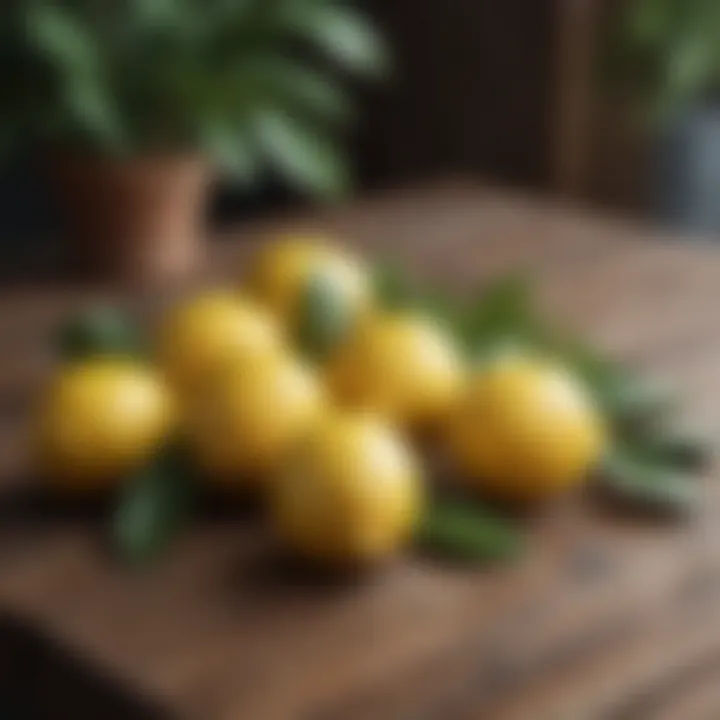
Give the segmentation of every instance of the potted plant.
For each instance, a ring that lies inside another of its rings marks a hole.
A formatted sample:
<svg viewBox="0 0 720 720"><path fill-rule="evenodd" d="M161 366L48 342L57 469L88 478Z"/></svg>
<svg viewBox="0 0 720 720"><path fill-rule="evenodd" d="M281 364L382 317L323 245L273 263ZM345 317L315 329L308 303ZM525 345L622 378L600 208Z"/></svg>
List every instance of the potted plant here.
<svg viewBox="0 0 720 720"><path fill-rule="evenodd" d="M379 72L383 57L374 31L363 15L341 0L9 0L0 10L0 117L1 139L12 149L25 145L38 150L71 231L74 262L122 279L156 279L182 274L195 263L202 246L200 229L209 185L216 171L231 173L240 182L252 184L270 170L305 190L326 197L346 189L348 175L335 132L352 110L336 71Z"/></svg>
<svg viewBox="0 0 720 720"><path fill-rule="evenodd" d="M717 100L720 86L720 4L715 0L630 0L622 9L623 18L613 77L634 93L634 98L648 113L653 141L651 190L653 209L663 218L688 228L709 231L720 231L720 105Z"/></svg>

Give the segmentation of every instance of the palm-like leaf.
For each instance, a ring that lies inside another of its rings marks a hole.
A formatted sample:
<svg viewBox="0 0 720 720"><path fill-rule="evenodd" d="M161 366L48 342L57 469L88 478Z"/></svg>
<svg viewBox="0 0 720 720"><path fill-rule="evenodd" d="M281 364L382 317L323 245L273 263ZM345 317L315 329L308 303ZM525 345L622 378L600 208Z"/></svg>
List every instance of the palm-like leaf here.
<svg viewBox="0 0 720 720"><path fill-rule="evenodd" d="M635 0L626 7L620 46L621 63L616 63L618 74L627 79L662 112L673 111L715 91L720 83L720 46L716 40L720 35L720 4L713 0Z"/></svg>
<svg viewBox="0 0 720 720"><path fill-rule="evenodd" d="M343 194L348 189L349 181L346 165L337 146L325 137L281 110L268 109L257 114L254 125L256 136L264 155L276 170L291 181L317 195L331 197Z"/></svg>
<svg viewBox="0 0 720 720"><path fill-rule="evenodd" d="M9 111L0 125L21 128L21 140L51 139L56 142L82 142L96 149L141 152L147 149L199 148L248 182L257 175L263 159L297 185L316 193L332 196L347 186L347 173L329 133L352 116L352 105L337 77L339 72L378 73L386 60L374 30L362 14L340 0L118 0L114 2L30 0L21 3L10 1L22 21L2 25L21 51L8 59L8 42L0 53L0 70L27 81L22 84L29 92L3 90L4 106L32 122L12 123Z"/></svg>
<svg viewBox="0 0 720 720"><path fill-rule="evenodd" d="M310 5L311 10L303 14L298 13L297 22L297 31L338 65L352 72L372 75L382 72L387 66L386 54L372 25L359 12L342 5L319 3Z"/></svg>

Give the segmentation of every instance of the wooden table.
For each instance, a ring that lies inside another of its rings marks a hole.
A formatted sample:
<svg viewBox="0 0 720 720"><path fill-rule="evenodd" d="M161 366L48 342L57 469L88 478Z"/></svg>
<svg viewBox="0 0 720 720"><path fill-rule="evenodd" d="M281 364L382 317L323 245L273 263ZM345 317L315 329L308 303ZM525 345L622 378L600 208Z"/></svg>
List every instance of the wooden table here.
<svg viewBox="0 0 720 720"><path fill-rule="evenodd" d="M474 718L540 720L659 719L688 720L720 717L720 510L717 492L709 485L703 509L691 524L681 526L613 517L580 501L569 502L532 521L533 549L519 566L495 570L457 570L409 558L358 584L328 587L284 572L268 559L268 540L258 520L231 518L207 520L179 543L167 562L147 574L126 573L109 563L88 524L69 520L29 524L5 516L0 534L0 610L21 617L137 697L144 697L174 717L208 720L400 720ZM708 244L674 243L620 223L586 216L582 212L467 186L450 186L389 195L312 218L312 225L345 235L364 250L392 252L427 276L465 290L506 269L524 266L537 278L539 295L548 308L614 351L677 384L688 399L688 417L712 432L720 422L720 324L714 313L720 305L720 253ZM7 489L22 477L26 405L51 361L43 349L49 331L68 310L88 300L84 293L21 288L5 292L0 308L1 477ZM292 220L255 224L216 248L207 279L231 277L264 234ZM100 714L73 717L130 717L108 707ZM587 553L603 559L587 572Z"/></svg>

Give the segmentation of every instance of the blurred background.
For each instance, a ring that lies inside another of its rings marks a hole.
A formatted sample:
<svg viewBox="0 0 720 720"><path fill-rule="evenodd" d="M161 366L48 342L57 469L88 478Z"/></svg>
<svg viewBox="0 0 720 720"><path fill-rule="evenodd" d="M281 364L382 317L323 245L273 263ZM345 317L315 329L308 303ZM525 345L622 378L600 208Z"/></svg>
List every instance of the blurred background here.
<svg viewBox="0 0 720 720"><path fill-rule="evenodd" d="M392 69L382 83L352 85L357 103L350 128L342 137L356 175L356 192L468 177L492 184L573 199L599 208L644 217L687 230L711 233L720 230L720 205L715 201L720 184L720 118L713 100L720 75L719 14L715 0L469 0L370 0L359 4L391 49ZM4 155L0 177L0 231L4 268L52 257L58 220L42 175L37 172L37 145L26 143ZM300 201L305 197L272 175L247 187L222 179L212 196L213 221L230 223ZM6 47L4 83L12 82L13 57ZM6 91L5 108L13 106L13 95Z"/></svg>

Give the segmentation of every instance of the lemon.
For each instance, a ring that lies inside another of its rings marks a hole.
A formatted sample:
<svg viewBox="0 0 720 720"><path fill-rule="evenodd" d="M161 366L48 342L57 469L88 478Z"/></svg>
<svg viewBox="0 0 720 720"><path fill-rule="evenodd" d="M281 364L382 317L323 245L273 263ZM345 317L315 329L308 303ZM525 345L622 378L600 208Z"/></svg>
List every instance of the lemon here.
<svg viewBox="0 0 720 720"><path fill-rule="evenodd" d="M261 249L251 266L248 278L248 289L276 314L290 331L294 332L300 321L305 295L312 277L319 277L331 287L337 302L342 303L350 315L357 317L369 306L372 290L367 271L363 264L351 254L321 237L299 234L282 236Z"/></svg>
<svg viewBox="0 0 720 720"><path fill-rule="evenodd" d="M38 424L38 448L42 469L53 484L70 489L89 489L107 486L142 464L160 445L173 426L174 414L172 398L160 378L153 370L131 360L93 359L61 368L43 399Z"/></svg>
<svg viewBox="0 0 720 720"><path fill-rule="evenodd" d="M386 558L397 552L409 539L422 508L421 470L411 451L400 436L385 422L367 415L332 413L313 430L276 476L271 486L271 510L280 536L295 553L309 560L334 566L364 564Z"/></svg>
<svg viewBox="0 0 720 720"><path fill-rule="evenodd" d="M463 374L461 361L451 339L435 321L419 314L403 313L378 313L361 323L329 361L326 375L329 386L340 404L357 408L369 408L380 412L403 426L422 429L439 425L447 415L461 388Z"/></svg>
<svg viewBox="0 0 720 720"><path fill-rule="evenodd" d="M183 392L190 392L225 364L254 357L266 357L280 352L282 345L282 334L276 320L253 300L225 291L219 290L207 292L187 300L171 311L159 330L158 351L158 361L172 385Z"/></svg>
<svg viewBox="0 0 720 720"><path fill-rule="evenodd" d="M187 428L188 440L200 466L214 482L231 487L261 484L289 450L321 415L326 404L323 389L312 372L293 358L281 353L266 359L252 358L227 367L199 394L191 399L187 407Z"/></svg>
<svg viewBox="0 0 720 720"><path fill-rule="evenodd" d="M507 357L474 374L449 423L449 450L458 467L472 485L498 498L523 501L541 499L582 483L588 472L599 459L604 448L605 430L603 421L580 383L563 367L524 357Z"/></svg>

